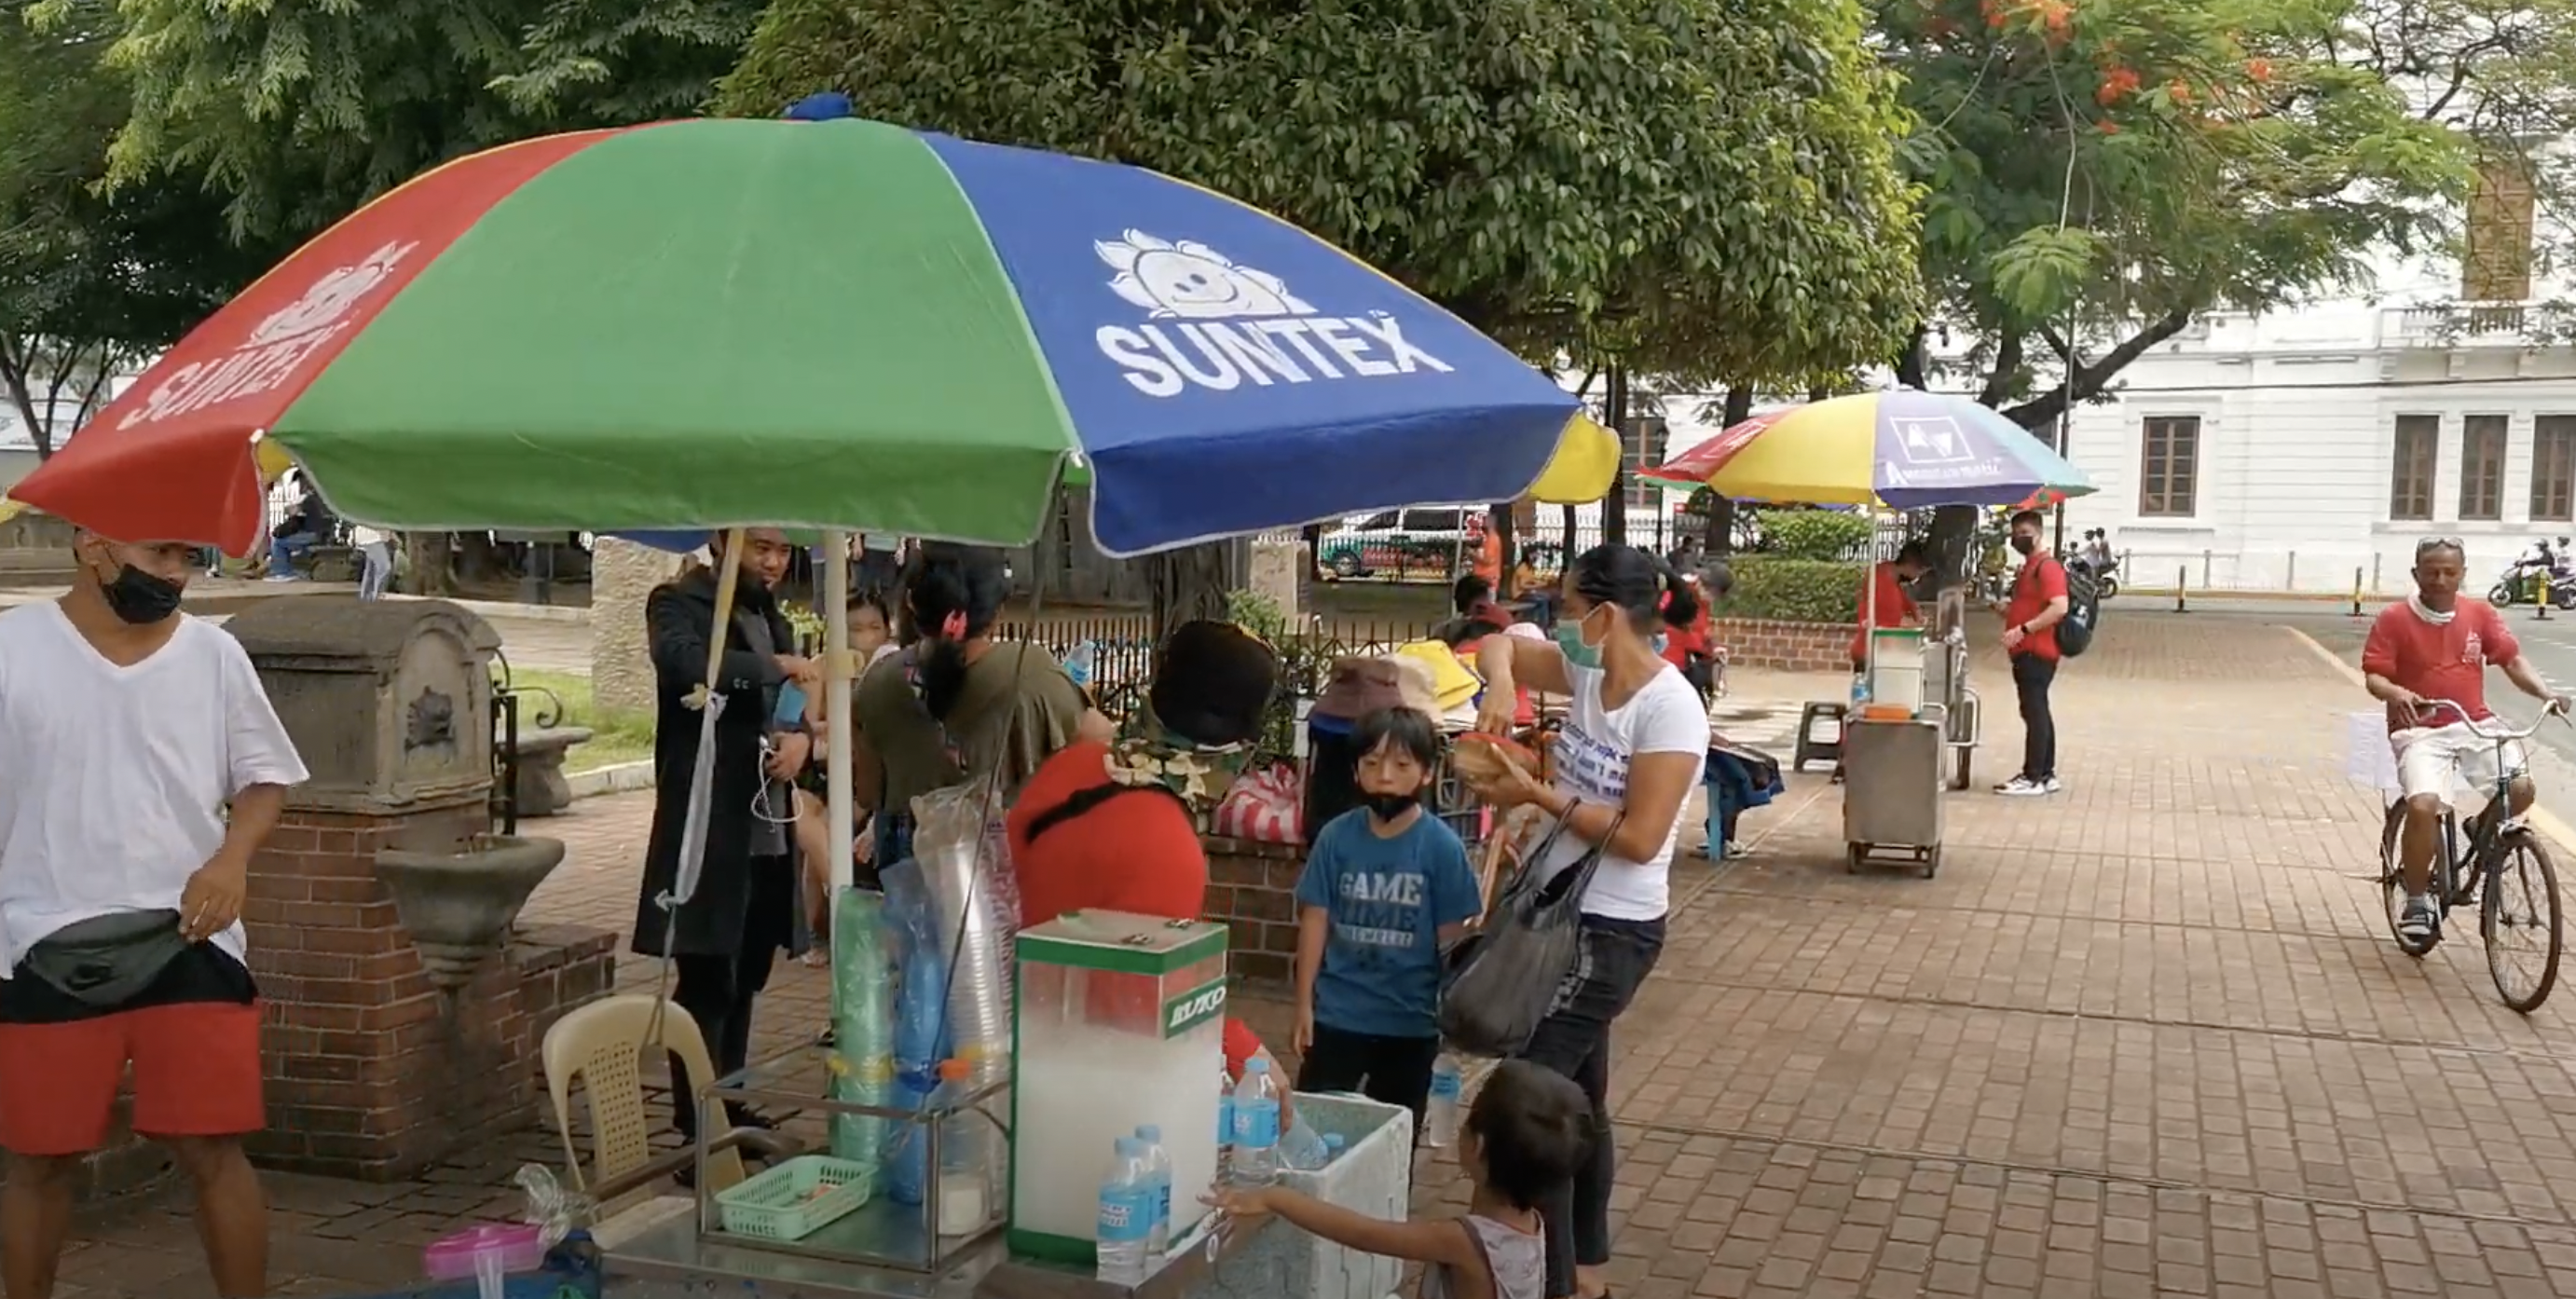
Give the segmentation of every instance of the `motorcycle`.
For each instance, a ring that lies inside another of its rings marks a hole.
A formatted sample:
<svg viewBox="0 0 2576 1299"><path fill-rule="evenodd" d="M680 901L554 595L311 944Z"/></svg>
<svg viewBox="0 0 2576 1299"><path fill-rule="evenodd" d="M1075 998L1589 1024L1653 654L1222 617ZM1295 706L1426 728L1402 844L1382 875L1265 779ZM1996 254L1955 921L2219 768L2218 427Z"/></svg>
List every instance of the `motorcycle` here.
<svg viewBox="0 0 2576 1299"><path fill-rule="evenodd" d="M2083 534L2083 543L2068 562L2070 567L2083 569L2093 577L2100 600L2112 599L2119 591L2121 561L2108 545L2106 530L2090 529Z"/></svg>
<svg viewBox="0 0 2576 1299"><path fill-rule="evenodd" d="M2544 574L2551 606L2563 611L2576 611L2576 555L2572 555L2567 539L2561 538L2557 547L2544 538L2511 562L2490 588L2487 598L2491 604L2501 608L2524 602L2536 603Z"/></svg>

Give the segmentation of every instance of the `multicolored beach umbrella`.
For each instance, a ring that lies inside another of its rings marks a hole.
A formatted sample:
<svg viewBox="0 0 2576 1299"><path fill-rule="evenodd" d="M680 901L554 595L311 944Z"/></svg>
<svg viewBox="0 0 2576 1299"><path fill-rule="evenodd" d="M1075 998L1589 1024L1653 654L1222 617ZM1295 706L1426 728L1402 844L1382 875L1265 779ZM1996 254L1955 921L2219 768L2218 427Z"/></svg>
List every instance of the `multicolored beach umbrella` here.
<svg viewBox="0 0 2576 1299"><path fill-rule="evenodd" d="M1963 397L1904 389L1846 396L1754 416L1641 476L1663 481L1706 486L1739 500L1912 509L1943 505L2012 505L2045 493L2055 501L2095 491L2088 478L2046 445L1996 411Z"/></svg>
<svg viewBox="0 0 2576 1299"><path fill-rule="evenodd" d="M1557 384L1450 314L1313 236L1225 197L1143 170L851 120L701 120L528 139L421 175L323 234L195 331L11 495L107 534L248 548L261 518L253 433L291 452L342 515L392 528L628 531L766 524L1024 544L1036 536L1070 456L1089 462L1094 539L1121 555L1410 503L1509 500L1534 484L1578 406Z"/></svg>

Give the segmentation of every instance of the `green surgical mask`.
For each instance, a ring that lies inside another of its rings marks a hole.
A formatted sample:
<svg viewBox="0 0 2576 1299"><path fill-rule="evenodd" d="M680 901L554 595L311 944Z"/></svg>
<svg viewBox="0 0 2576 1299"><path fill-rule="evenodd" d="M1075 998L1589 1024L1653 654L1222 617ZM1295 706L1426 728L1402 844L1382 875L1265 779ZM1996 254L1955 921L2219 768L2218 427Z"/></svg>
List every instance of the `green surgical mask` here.
<svg viewBox="0 0 2576 1299"><path fill-rule="evenodd" d="M1583 627L1590 617L1589 613L1582 619L1569 622L1561 620L1554 629L1555 639L1569 666L1597 670L1602 667L1602 654L1600 648L1584 639Z"/></svg>

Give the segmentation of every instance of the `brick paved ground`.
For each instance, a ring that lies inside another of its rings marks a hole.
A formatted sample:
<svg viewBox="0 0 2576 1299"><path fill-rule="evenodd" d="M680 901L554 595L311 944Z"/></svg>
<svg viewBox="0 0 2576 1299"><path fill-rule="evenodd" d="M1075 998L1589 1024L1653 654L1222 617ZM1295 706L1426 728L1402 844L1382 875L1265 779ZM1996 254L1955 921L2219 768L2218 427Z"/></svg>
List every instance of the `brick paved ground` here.
<svg viewBox="0 0 2576 1299"><path fill-rule="evenodd" d="M2376 797L2343 779L2343 719L2357 699L2344 676L2285 632L2252 626L2216 638L2186 621L2137 615L2110 624L2099 648L2060 678L2064 796L2048 800L1952 799L1948 854L1938 879L1842 870L1837 793L1812 776L1744 824L1760 851L1724 874L1694 860L1679 867L1674 933L1661 968L1621 1027L1615 1105L1622 1151L1613 1282L1631 1299L1798 1295L2576 1295L2576 1041L2565 1000L2524 1021L2497 1006L2474 938L2461 935L2420 964L2392 951L2372 883ZM489 1210L487 1189L552 1142L533 1134L399 1189L279 1178L281 1264L299 1294L348 1291L407 1272L412 1248L453 1219ZM535 918L618 925L629 913L646 801L596 799L556 825L574 851L531 906ZM104 1211L65 1278L99 1293L199 1294L186 1228L158 1203ZM820 1023L826 994L818 971L784 968L764 1011L767 1044L783 1050ZM1767 736L1799 697L1836 697L1839 680L1744 673L1734 701ZM1996 697L1981 774L2001 774L2018 739L2000 662L1976 668ZM1418 1176L1423 1204L1463 1199L1453 1166L1441 1161ZM630 960L621 977L649 987L651 963Z"/></svg>

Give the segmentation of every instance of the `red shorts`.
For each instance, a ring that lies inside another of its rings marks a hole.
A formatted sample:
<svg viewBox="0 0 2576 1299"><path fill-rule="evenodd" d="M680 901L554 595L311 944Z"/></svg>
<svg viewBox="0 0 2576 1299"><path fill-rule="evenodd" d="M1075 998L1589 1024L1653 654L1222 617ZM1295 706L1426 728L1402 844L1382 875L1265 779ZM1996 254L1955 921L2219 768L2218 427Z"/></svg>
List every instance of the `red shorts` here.
<svg viewBox="0 0 2576 1299"><path fill-rule="evenodd" d="M257 1003L185 1002L121 1011L66 1023L0 1023L0 1147L26 1157L80 1155L100 1148L108 1137L114 1103L127 1066L133 1066L132 1129L148 1137L234 1137L261 1130L265 1118L260 1040L261 1009Z"/></svg>

